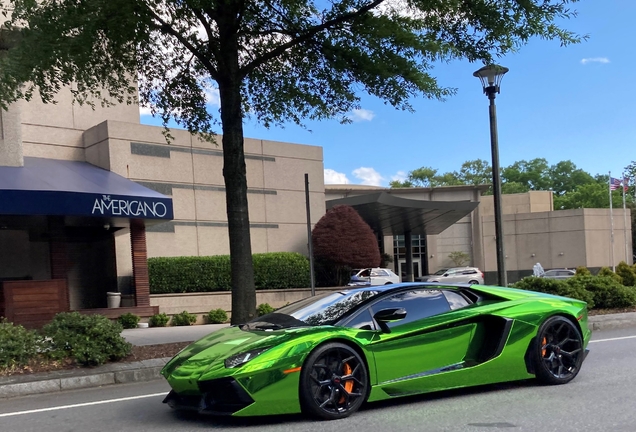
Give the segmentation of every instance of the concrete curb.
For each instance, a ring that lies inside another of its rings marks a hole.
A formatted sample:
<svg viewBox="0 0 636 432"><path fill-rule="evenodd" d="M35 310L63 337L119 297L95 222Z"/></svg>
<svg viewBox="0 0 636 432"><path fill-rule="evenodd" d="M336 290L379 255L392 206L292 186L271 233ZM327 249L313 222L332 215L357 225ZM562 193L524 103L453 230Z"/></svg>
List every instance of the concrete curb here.
<svg viewBox="0 0 636 432"><path fill-rule="evenodd" d="M0 399L77 389L97 387L107 385L147 381L161 378L160 371L170 358L161 358L129 363L115 363L89 369L77 369L30 375L14 375L6 377L0 377Z"/></svg>
<svg viewBox="0 0 636 432"><path fill-rule="evenodd" d="M629 312L627 313L622 313L590 316L588 319L588 328L594 331L601 331L636 327L636 312Z"/></svg>
<svg viewBox="0 0 636 432"><path fill-rule="evenodd" d="M10 398L45 393L57 392L74 389L88 388L125 383L148 381L161 378L160 371L170 358L162 358L130 363L110 364L94 368L66 370L48 373L0 377L0 400ZM636 312L591 316L588 320L588 327L594 331L600 331L636 327Z"/></svg>

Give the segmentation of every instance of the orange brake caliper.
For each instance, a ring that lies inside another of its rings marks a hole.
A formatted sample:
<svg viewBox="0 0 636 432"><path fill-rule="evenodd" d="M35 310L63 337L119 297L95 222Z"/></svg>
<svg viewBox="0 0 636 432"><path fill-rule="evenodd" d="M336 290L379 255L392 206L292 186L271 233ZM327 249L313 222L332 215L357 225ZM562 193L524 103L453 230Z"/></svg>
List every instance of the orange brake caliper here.
<svg viewBox="0 0 636 432"><path fill-rule="evenodd" d="M344 388L349 394L353 389L354 385L353 380L349 380L344 383ZM351 374L352 370L349 364L345 363L343 367L343 375L347 375ZM345 402L345 398L346 397L342 396L339 401L341 404Z"/></svg>
<svg viewBox="0 0 636 432"><path fill-rule="evenodd" d="M547 349L545 347L547 344L547 339L545 336L542 340L542 357L545 357L547 352Z"/></svg>

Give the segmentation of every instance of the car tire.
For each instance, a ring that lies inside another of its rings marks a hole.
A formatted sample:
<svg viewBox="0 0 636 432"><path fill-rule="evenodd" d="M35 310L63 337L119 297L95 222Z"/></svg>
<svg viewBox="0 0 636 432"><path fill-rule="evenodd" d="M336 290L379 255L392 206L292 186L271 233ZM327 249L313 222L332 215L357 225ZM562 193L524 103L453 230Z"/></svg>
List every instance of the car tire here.
<svg viewBox="0 0 636 432"><path fill-rule="evenodd" d="M542 323L538 330L533 350L534 366L537 379L542 383L555 385L568 383L577 376L585 356L582 337L579 328L570 320L563 316L552 316Z"/></svg>
<svg viewBox="0 0 636 432"><path fill-rule="evenodd" d="M345 418L357 411L367 398L370 390L369 376L365 362L357 352L349 346L341 343L328 343L319 346L308 356L303 365L301 371L299 389L299 396L301 407L303 412L314 417L329 420Z"/></svg>
<svg viewBox="0 0 636 432"><path fill-rule="evenodd" d="M479 281L475 280L472 280L468 282L470 285L479 285Z"/></svg>
<svg viewBox="0 0 636 432"><path fill-rule="evenodd" d="M391 285L394 283L390 282L387 282L383 285Z"/></svg>

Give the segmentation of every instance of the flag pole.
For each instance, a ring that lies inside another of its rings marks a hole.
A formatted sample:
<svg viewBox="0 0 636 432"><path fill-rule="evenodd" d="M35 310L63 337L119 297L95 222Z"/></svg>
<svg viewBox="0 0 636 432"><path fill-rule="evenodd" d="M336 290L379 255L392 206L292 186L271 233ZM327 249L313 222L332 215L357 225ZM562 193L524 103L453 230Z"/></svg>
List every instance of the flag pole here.
<svg viewBox="0 0 636 432"><path fill-rule="evenodd" d="M609 179L608 183L609 191L610 216L611 229L610 234L610 259L613 271L615 271L614 252L614 229L613 216L612 193L612 183L611 170L609 173Z"/></svg>
<svg viewBox="0 0 636 432"><path fill-rule="evenodd" d="M628 186L627 178L623 172L622 190L623 190L622 196L623 202L624 229L625 249L625 263L629 263L628 240L628 236L626 208L626 190Z"/></svg>

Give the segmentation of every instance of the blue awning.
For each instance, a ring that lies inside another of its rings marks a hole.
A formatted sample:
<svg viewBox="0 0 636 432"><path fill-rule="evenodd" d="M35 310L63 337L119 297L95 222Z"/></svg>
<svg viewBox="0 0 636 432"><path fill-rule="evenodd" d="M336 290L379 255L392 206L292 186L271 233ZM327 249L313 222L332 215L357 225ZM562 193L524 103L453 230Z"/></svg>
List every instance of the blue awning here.
<svg viewBox="0 0 636 432"><path fill-rule="evenodd" d="M25 157L23 167L0 166L0 215L49 215L106 217L173 220L173 208L172 199L114 173L84 162Z"/></svg>

